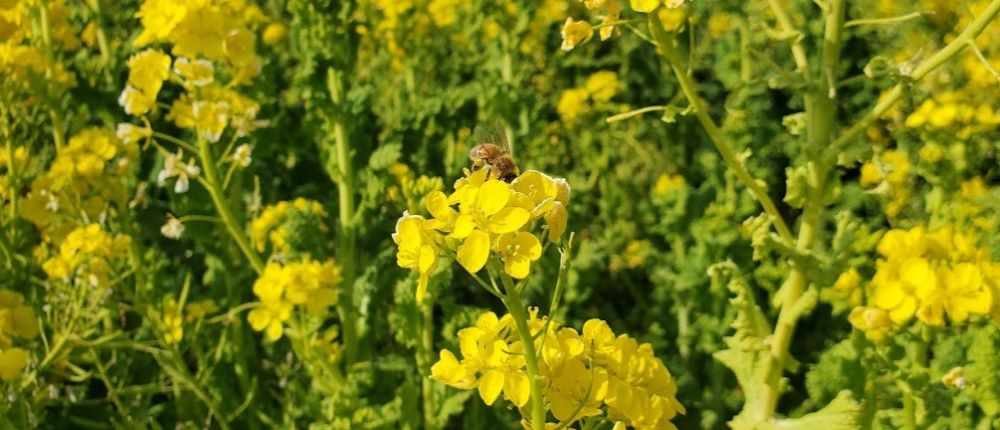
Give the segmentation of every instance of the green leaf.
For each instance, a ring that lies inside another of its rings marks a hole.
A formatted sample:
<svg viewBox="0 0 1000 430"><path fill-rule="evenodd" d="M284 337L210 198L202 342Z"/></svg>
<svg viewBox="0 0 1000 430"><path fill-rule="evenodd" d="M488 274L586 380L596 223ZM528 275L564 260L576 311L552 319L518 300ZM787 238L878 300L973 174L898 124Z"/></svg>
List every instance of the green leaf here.
<svg viewBox="0 0 1000 430"><path fill-rule="evenodd" d="M865 373L860 360L860 354L853 346L850 339L845 339L824 352L817 363L809 369L806 375L806 386L810 399L817 404L824 404L832 401L843 389L848 389L854 392L863 392L865 381Z"/></svg>
<svg viewBox="0 0 1000 430"><path fill-rule="evenodd" d="M369 168L373 170L382 170L387 168L401 157L401 145L398 143L390 143L379 147L373 151L369 159Z"/></svg>
<svg viewBox="0 0 1000 430"><path fill-rule="evenodd" d="M861 405L853 400L851 390L842 390L836 398L825 407L818 411L793 419L778 420L763 426L757 426L761 430L852 430L861 428L859 421Z"/></svg>

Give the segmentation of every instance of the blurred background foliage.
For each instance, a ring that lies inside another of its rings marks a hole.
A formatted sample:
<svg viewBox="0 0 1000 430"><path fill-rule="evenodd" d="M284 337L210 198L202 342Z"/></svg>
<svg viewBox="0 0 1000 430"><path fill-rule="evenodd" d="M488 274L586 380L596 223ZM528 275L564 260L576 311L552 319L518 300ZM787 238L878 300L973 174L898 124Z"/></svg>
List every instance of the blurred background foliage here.
<svg viewBox="0 0 1000 430"><path fill-rule="evenodd" d="M674 77L649 45L625 28L622 36L561 52L560 28L567 17L585 15L581 2L564 0L260 0L259 7L266 19L256 28L262 73L241 91L258 102L268 125L239 141L253 146L253 163L237 175L228 193L246 222L265 205L300 197L320 202L329 212L330 237L310 246L334 250L337 235L354 234L352 303L357 306L360 347L353 358L341 357L344 380L324 379L295 356L286 340L270 343L249 329L242 314L186 327L184 345L173 354L150 354L163 298L187 292L189 302L211 298L225 312L251 300L255 275L224 231L212 223L190 223L179 242L159 233L168 213L211 213L211 200L203 188L179 195L154 185L165 157L147 151L128 179L130 196L144 204L118 208L116 230L131 235L141 261L131 262L150 286L81 311L99 312L43 375L4 385L2 428L209 428L226 416L232 428L422 428L421 384L430 364L415 358L422 315L411 294L415 278L396 266L391 234L400 212L424 213L421 196L459 178L480 126L505 136L520 167L566 177L573 188L569 228L577 237L560 317L573 327L595 316L653 346L677 380L686 415L673 420L679 428L723 428L744 401L732 372L713 358L736 315L727 284L731 275L750 285L757 303L768 304L789 269L777 253L754 254L752 226L743 224L760 210L691 117ZM980 245L998 252L998 86L995 74L970 50L924 81L912 86L902 102L843 151L828 212L841 214L820 232L825 289L851 266L868 278L874 271L874 244L886 228L949 222L979 233ZM789 50L764 0L695 0L669 13L675 30L690 42L683 51L722 131L775 199L788 195L778 209L791 220L801 211L786 181L786 167L798 164L802 104ZM37 90L52 85L3 79L5 137L33 155L25 177L37 176L52 158L50 109L61 113L67 137L93 125L110 131L127 117L116 101L127 77L126 61L135 51L138 1L63 0L68 38L77 38L56 54L76 82L63 93ZM923 11L917 19L848 28L839 74L840 121L850 123L911 67L956 36L982 2L931 0L859 0L849 2L848 19L887 17ZM781 409L799 415L827 404L844 388L865 392L864 364L843 298L827 296L801 323L791 353L803 366L791 373ZM461 272L444 266L433 277L437 294L435 346L456 349L456 331L496 305ZM960 362L995 370L1000 336L994 325L981 322L940 334L930 371L907 378L938 378ZM979 395L958 399L938 383L926 392L921 405L929 416L960 417L934 428L986 428L997 418L1000 387L983 378ZM503 406L488 407L464 393L436 384L440 421L448 428L517 428L514 415ZM12 264L0 268L0 287L21 291L47 324L58 305L35 280L41 271ZM909 173L904 185L875 191L864 185L863 163L881 163L892 150L904 155ZM817 51L824 31L812 2L788 2L809 51ZM558 268L558 256L548 253L528 291L528 303L544 305ZM1000 68L1000 27L992 25L976 43L993 69ZM353 232L345 233L335 219L344 190L358 203ZM8 218L6 228L23 230L13 248L27 256L38 239L26 221ZM334 140L338 121L348 124L348 157L337 157ZM610 123L607 118L652 104L668 108ZM315 232L292 226L296 244L318 239ZM337 187L345 172L354 172L351 187ZM765 315L773 322L777 311L765 305Z"/></svg>

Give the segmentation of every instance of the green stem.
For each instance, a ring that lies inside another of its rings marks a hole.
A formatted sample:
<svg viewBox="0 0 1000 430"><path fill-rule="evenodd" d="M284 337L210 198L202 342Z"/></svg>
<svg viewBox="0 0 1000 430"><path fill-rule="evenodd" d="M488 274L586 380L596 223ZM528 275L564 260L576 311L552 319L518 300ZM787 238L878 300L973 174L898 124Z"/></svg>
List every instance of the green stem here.
<svg viewBox="0 0 1000 430"><path fill-rule="evenodd" d="M671 39L663 27L656 13L650 13L649 18L649 25L654 36L658 42L659 52L667 59L684 94L693 108L696 117L703 127L713 144L722 156L726 165L735 172L738 179L744 184L770 217L781 238L788 243L792 243L793 237L791 232L773 201L769 196L761 183L754 179L746 169L742 161L708 113L707 106L698 94L692 79L684 70Z"/></svg>
<svg viewBox="0 0 1000 430"><path fill-rule="evenodd" d="M507 275L503 273L502 268L496 272L501 273L501 277L506 293L506 299L505 304L514 321L524 349L527 373L530 382L531 424L531 430L545 430L546 412L542 390L542 380L539 369L539 360L533 336L528 325L528 318L527 309L522 302L512 279Z"/></svg>
<svg viewBox="0 0 1000 430"><path fill-rule="evenodd" d="M46 2L39 2L39 16L42 41L46 57L45 60L45 67L46 81L53 82L55 74L52 44L51 39L51 29ZM61 115L56 107L54 107L55 97L50 86L47 96L49 97L49 113L52 120L52 132L57 152L63 148L64 142L63 120Z"/></svg>
<svg viewBox="0 0 1000 430"><path fill-rule="evenodd" d="M794 32L798 34L791 43L791 49L796 66L796 70L801 74L804 81L807 85L811 80L808 57L802 43L803 38L799 32L795 28L790 17L783 6L782 0L769 0L770 7L776 18L780 27L783 32ZM805 113L807 120L807 135L815 134L811 128L814 122L813 117L815 110L815 105L812 93L807 91L803 96Z"/></svg>
<svg viewBox="0 0 1000 430"><path fill-rule="evenodd" d="M253 250L241 224L236 221L222 188L216 162L212 154L210 143L206 140L199 138L198 143L199 156L201 160L204 171L206 189L209 193L223 224L253 268L258 274L263 272L264 266L260 256Z"/></svg>
<svg viewBox="0 0 1000 430"><path fill-rule="evenodd" d="M861 118L830 145L830 150L833 155L847 144L857 137L870 125L896 104L902 97L906 88L913 83L920 80L956 55L969 45L1000 12L1000 0L992 0L977 18L961 33L943 48L921 64L910 74L906 82L901 82L880 97L878 102L873 109Z"/></svg>
<svg viewBox="0 0 1000 430"><path fill-rule="evenodd" d="M809 128L811 133L806 151L812 165L809 181L814 197L806 202L795 247L801 252L807 253L812 247L822 222L823 198L827 167L817 157L830 141L836 115L836 91L832 85L836 82L836 66L840 60L841 40L844 18L845 0L831 0L828 6L822 56L821 76L814 95L814 113L809 119L813 122ZM788 357L788 352L800 314L796 306L808 283L804 267L794 262L792 271L779 293L781 308L771 341L771 348L767 363L764 384L755 403L754 417L757 422L766 422L774 417L780 392L781 379Z"/></svg>
<svg viewBox="0 0 1000 430"><path fill-rule="evenodd" d="M332 101L338 110L331 119L333 127L333 135L338 173L334 178L338 189L338 204L340 233L338 237L338 252L337 257L340 264L343 278L341 296L337 306L338 314L343 330L345 364L355 363L359 358L359 336L356 323L356 313L353 290L355 283L355 205L354 168L351 160L347 129L344 123L343 100L344 92L342 72L334 68L329 68L327 78L328 91Z"/></svg>

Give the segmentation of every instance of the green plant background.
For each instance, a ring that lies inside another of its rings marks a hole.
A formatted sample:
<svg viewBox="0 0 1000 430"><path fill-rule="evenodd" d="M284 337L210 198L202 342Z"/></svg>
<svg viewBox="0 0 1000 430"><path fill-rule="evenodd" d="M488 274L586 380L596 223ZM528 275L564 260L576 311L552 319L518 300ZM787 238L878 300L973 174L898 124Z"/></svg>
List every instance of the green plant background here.
<svg viewBox="0 0 1000 430"><path fill-rule="evenodd" d="M606 42L592 41L569 52L560 51L560 27L567 16L586 17L582 3L574 1L476 0L457 4L454 24L438 27L429 18L426 2L414 1L391 32L377 30L387 18L379 2L321 0L259 1L264 14L287 27L287 37L275 44L258 44L264 68L245 93L260 102L269 125L241 141L253 145L253 164L237 175L228 197L246 222L248 197L257 193L264 205L303 196L326 206L332 228L317 246L343 256L337 237L353 234L353 287L359 349L340 361L346 378L337 381L310 370L285 339L271 344L249 329L242 314L223 323L189 328L176 355L143 352L158 339L146 306L178 293L188 281L191 299L213 298L225 312L251 300L255 274L224 230L212 224L189 223L181 241L165 239L159 232L167 213L211 213L210 196L199 186L180 196L163 187L150 186L148 205L112 224L142 246L140 270L149 287L110 300L93 326L81 328L62 359L73 365L47 369L33 384L4 383L0 428L205 428L218 425L211 408L229 417L231 428L302 428L331 429L424 428L422 385L431 364L419 354L423 314L412 297L416 278L395 265L394 221L414 203L401 198L394 165L404 163L414 175L442 177L447 187L462 174L477 126L501 125L520 167L567 178L572 187L569 228L576 235L565 295L557 316L575 327L594 317L653 346L679 383L678 398L689 412L673 421L680 428L722 428L741 410L745 394L732 370L716 359L736 317L754 313L773 323L780 310L771 303L790 269L784 254L760 242L748 220L762 212L695 120L675 78L653 47L628 30ZM907 88L899 107L842 150L819 232L812 285L827 290L841 271L854 266L866 277L874 273L874 243L885 229L949 220L948 209L962 182L978 175L990 188L983 215L990 223L978 236L979 245L1000 253L996 232L999 135L995 126L981 125L970 136L951 129L924 131L902 125L923 100L945 91L998 108L999 84L973 90L960 76L966 51L920 84L910 84L897 70L925 58L959 33L966 2L861 0L846 3L848 20L925 10L935 13L902 22L845 28L835 119L847 126L874 104L882 91L901 81ZM1000 329L986 318L938 330L930 343L920 329L904 330L891 344L874 346L848 324L846 304L824 296L799 322L789 354L794 357L777 410L790 418L819 410L850 389L861 403L864 428L906 427L901 387L920 387L915 408L922 428L990 428L1000 420ZM784 219L795 220L802 212L786 175L804 164L796 115L804 108L787 40L799 36L808 52L819 52L823 38L822 12L812 2L785 2L802 33L782 35L766 1L695 0L684 7L685 25L677 34L690 71L722 133L738 153L750 154L745 167L765 184ZM105 51L85 47L58 55L78 75L78 85L54 102L66 120L67 135L93 125L111 129L128 118L116 102L127 75L125 61L135 51L137 1L97 0L99 11L82 2L69 2L73 28L97 21L109 40ZM434 274L433 347L456 349L456 330L471 324L481 310L501 310L457 265ZM888 147L907 152L918 170L910 198L899 217L886 217L882 199L858 185L860 163ZM469 393L435 384L435 414L444 429L518 428L517 412L499 402L490 408ZM7 139L29 148L41 169L52 156L51 120L23 94L5 90ZM559 97L597 71L614 71L620 81L617 93L570 122L558 114ZM35 307L47 332L45 288L32 282L41 270L0 265L0 287L21 291ZM525 300L545 307L558 270L558 254L549 252L537 266ZM959 393L940 384L941 374L962 364L976 388ZM131 183L154 182L164 159L146 151ZM346 233L337 219L344 191L355 201L357 214ZM25 231L15 251L30 255L30 227L4 214L4 229ZM948 148L945 162L919 162L918 151L930 141ZM665 110L608 123L607 117L649 105L670 106ZM338 157L334 127L347 124L348 154ZM915 365L906 350L922 345L931 351L926 366ZM684 178L678 187L657 187L663 176ZM1000 45L980 45L988 58L1000 58ZM306 230L293 230L293 243L316 239ZM26 346L38 358L44 351L36 340ZM343 85L340 100L331 99L331 85ZM346 188L342 173L354 174Z"/></svg>

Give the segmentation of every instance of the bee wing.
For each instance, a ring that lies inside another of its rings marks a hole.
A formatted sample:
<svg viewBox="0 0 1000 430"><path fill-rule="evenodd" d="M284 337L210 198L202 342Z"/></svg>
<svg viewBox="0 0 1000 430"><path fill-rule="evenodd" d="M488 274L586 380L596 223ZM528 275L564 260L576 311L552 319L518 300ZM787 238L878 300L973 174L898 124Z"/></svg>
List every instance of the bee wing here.
<svg viewBox="0 0 1000 430"><path fill-rule="evenodd" d="M481 124L476 126L474 132L474 136L476 140L476 144L483 144L485 143L497 145L506 153L510 153L511 149L507 137L506 128L501 120L495 120L491 123L486 125Z"/></svg>

